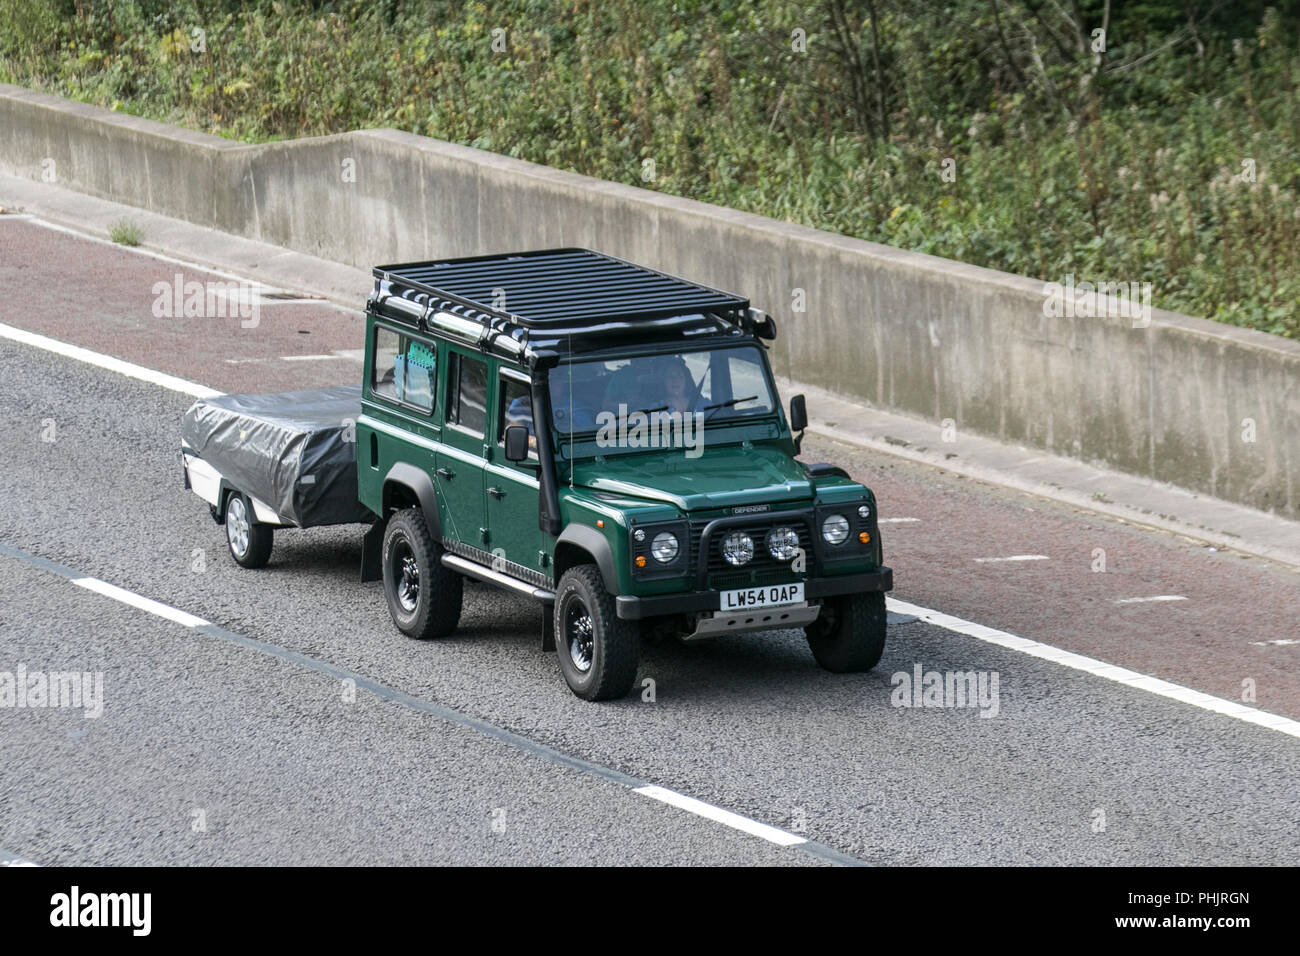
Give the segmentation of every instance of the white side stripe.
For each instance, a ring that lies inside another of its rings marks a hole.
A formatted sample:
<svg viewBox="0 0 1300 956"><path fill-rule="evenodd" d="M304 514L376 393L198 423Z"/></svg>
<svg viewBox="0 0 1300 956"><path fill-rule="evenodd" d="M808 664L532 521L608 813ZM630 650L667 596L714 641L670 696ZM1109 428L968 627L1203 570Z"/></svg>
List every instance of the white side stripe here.
<svg viewBox="0 0 1300 956"><path fill-rule="evenodd" d="M0 323L0 337L8 339L51 352L136 379L199 398L208 398L223 394L216 390L110 356L21 329Z"/></svg>
<svg viewBox="0 0 1300 956"><path fill-rule="evenodd" d="M72 583L91 591L165 619L192 628L205 626L211 622L185 612L92 577L74 578Z"/></svg>
<svg viewBox="0 0 1300 956"><path fill-rule="evenodd" d="M1300 721L1266 712L1091 658L895 599L887 598L887 609L903 614L913 615L930 624L1000 646L1197 707L1300 738Z"/></svg>
<svg viewBox="0 0 1300 956"><path fill-rule="evenodd" d="M634 792L708 819L784 847L793 846L808 842L805 838L751 819L668 789L652 785L634 788Z"/></svg>

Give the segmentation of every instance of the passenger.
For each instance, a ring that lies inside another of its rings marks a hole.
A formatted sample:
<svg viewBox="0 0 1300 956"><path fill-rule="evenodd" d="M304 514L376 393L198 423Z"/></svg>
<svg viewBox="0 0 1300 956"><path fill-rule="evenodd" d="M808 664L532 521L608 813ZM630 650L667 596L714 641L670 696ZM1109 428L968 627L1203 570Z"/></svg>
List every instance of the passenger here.
<svg viewBox="0 0 1300 956"><path fill-rule="evenodd" d="M695 384L685 361L678 356L674 356L666 361L662 370L662 377L664 392L664 402L668 411L683 413L694 411L696 402Z"/></svg>

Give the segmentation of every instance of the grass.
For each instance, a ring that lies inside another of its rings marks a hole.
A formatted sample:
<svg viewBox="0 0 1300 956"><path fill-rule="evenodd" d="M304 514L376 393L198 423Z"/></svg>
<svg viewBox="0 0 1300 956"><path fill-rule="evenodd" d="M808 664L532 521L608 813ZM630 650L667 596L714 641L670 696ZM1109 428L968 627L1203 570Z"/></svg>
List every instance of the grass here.
<svg viewBox="0 0 1300 956"><path fill-rule="evenodd" d="M110 238L114 243L132 247L140 245L144 237L143 229L134 221L127 219L122 219L112 224L110 228Z"/></svg>

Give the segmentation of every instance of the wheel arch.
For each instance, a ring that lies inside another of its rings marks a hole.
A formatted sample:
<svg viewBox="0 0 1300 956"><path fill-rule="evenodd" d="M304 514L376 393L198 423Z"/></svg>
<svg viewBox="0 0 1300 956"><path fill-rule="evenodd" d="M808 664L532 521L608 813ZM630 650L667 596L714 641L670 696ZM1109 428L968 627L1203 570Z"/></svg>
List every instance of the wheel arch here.
<svg viewBox="0 0 1300 956"><path fill-rule="evenodd" d="M436 492L431 478L428 473L408 463L399 462L393 465L385 476L382 488L381 507L382 511L381 518L385 522L392 512L407 507L421 507L426 525L435 541L441 541L442 537Z"/></svg>
<svg viewBox="0 0 1300 956"><path fill-rule="evenodd" d="M610 594L617 595L622 592L612 549L606 537L595 529L584 525L569 525L558 538L554 550L554 577L557 584L565 571L574 566L585 563L594 563L599 569L606 588Z"/></svg>

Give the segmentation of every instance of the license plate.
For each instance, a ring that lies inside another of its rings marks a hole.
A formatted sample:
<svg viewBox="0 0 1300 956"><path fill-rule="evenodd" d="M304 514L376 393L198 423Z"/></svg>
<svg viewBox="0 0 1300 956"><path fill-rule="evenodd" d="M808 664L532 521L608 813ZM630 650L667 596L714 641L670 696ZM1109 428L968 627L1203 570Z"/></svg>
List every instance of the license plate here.
<svg viewBox="0 0 1300 956"><path fill-rule="evenodd" d="M720 610L726 612L747 610L753 608L775 607L798 603L804 601L804 584L800 582L761 587L737 589L720 592Z"/></svg>

